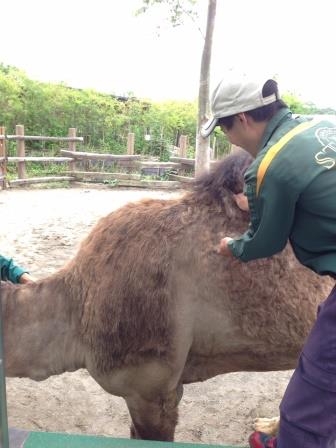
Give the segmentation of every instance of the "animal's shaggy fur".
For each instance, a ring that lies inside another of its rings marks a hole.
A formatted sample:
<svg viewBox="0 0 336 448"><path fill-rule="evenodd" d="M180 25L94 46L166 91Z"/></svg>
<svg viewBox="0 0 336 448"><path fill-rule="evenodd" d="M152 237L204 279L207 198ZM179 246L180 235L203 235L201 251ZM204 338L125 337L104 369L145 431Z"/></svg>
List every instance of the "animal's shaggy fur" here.
<svg viewBox="0 0 336 448"><path fill-rule="evenodd" d="M211 173L197 182L193 190L181 198L172 200L147 200L127 205L100 220L82 244L76 256L62 269L52 276L30 286L0 289L5 311L5 336L8 374L44 378L51 374L86 367L94 378L109 392L125 398L133 420L132 437L172 441L177 418L177 405L182 393L182 384L206 379L221 373L243 370L277 370L293 368L304 340L314 320L317 306L332 286L332 280L327 278L323 281L296 261L290 248L270 259L244 263L218 255L216 247L223 236L240 234L247 228L249 215L237 209L232 194L242 191L244 171L251 162L250 156L242 150L227 157ZM29 365L24 350L13 349L18 334L32 347ZM32 323L22 328L24 320Z"/></svg>

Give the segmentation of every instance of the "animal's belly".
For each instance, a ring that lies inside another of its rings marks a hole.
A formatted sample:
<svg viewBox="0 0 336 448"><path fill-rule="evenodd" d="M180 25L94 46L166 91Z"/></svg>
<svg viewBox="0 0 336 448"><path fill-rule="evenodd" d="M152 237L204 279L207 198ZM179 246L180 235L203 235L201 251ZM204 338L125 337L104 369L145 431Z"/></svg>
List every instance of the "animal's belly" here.
<svg viewBox="0 0 336 448"><path fill-rule="evenodd" d="M244 350L240 351L207 356L194 353L190 353L183 372L182 379L184 384L206 380L220 374L242 371L274 371L294 369L297 363L297 359L299 354L299 350L260 351L259 353L249 347Z"/></svg>
<svg viewBox="0 0 336 448"><path fill-rule="evenodd" d="M275 341L256 336L252 337L244 333L241 326L232 322L227 314L208 309L202 313L197 314L202 317L196 319L193 334L193 340L183 374L183 379L185 383L205 380L219 374L238 371L261 371L286 370L294 368L301 348L301 344L295 343L289 338Z"/></svg>

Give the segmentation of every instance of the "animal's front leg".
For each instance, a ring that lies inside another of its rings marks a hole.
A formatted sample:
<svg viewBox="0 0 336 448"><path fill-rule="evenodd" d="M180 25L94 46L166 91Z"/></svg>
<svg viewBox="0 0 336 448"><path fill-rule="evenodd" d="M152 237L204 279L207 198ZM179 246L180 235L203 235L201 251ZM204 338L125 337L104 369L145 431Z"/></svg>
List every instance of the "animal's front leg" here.
<svg viewBox="0 0 336 448"><path fill-rule="evenodd" d="M164 395L153 401L149 401L141 397L137 397L127 398L126 401L132 420L131 433L131 438L139 439L163 441L173 441L174 439L175 428L178 420L178 404L179 398L175 390L172 392Z"/></svg>

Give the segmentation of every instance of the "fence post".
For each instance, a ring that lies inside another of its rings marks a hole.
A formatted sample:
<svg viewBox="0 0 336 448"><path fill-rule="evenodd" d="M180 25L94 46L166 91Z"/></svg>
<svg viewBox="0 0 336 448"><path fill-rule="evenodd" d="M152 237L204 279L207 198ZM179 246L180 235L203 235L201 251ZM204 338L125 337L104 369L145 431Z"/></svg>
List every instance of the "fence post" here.
<svg viewBox="0 0 336 448"><path fill-rule="evenodd" d="M188 140L188 136L184 135L181 135L179 141L179 157L186 158L187 156L187 150Z"/></svg>
<svg viewBox="0 0 336 448"><path fill-rule="evenodd" d="M69 128L68 135L68 137L76 137L76 128ZM71 151L76 151L76 142L71 142L70 140L68 148L70 152ZM75 171L76 169L76 164L75 160L69 162L69 170L71 171Z"/></svg>
<svg viewBox="0 0 336 448"><path fill-rule="evenodd" d="M0 140L0 157L4 157L4 161L0 163L0 176L2 176L2 188L5 189L6 187L6 176L7 172L6 153L6 139L4 138L3 140ZM4 135L5 138L5 130L6 131L5 127L0 127L0 135Z"/></svg>
<svg viewBox="0 0 336 448"><path fill-rule="evenodd" d="M23 140L17 139L17 156L20 157L25 157L25 141ZM22 179L26 178L26 172L25 161L21 161L23 162L18 162L18 179ZM19 136L24 136L24 126L22 125L16 125L16 135Z"/></svg>
<svg viewBox="0 0 336 448"><path fill-rule="evenodd" d="M127 154L130 155L134 155L134 151L135 135L134 133L128 133L127 148Z"/></svg>

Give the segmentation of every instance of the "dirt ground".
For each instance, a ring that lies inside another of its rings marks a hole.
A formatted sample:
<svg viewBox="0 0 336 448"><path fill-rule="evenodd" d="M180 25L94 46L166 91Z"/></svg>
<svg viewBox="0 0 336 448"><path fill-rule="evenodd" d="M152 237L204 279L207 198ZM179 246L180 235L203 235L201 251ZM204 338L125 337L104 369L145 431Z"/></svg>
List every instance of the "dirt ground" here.
<svg viewBox="0 0 336 448"><path fill-rule="evenodd" d="M98 218L130 201L135 201L144 197L168 198L181 193L140 190L120 190L82 186L77 188L14 190L0 192L1 240L1 254L12 257L38 278L45 276L62 266L75 252L79 243L89 231ZM10 426L30 430L55 431L74 433L109 435L117 437L128 437L130 420L123 400L108 394L100 388L84 369L50 378L42 382L13 378L7 380L8 413ZM287 372L251 373L244 372L222 375L207 381L186 386L183 399L180 405L180 418L175 440L187 442L245 445L255 417L277 415L279 403L291 374Z"/></svg>

